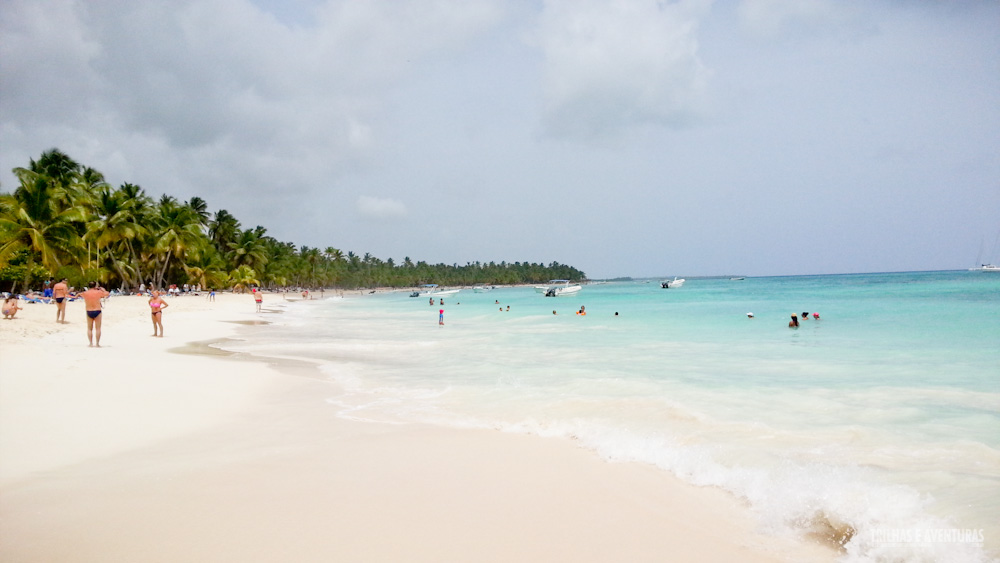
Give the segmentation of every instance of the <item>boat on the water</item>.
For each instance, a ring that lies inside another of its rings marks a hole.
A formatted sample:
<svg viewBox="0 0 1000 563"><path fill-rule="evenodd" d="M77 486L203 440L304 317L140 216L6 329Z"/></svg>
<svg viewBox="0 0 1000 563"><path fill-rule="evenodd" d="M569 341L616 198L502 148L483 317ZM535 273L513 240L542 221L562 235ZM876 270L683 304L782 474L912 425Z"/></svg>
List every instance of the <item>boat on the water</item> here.
<svg viewBox="0 0 1000 563"><path fill-rule="evenodd" d="M474 286L472 290L476 293L484 293L490 291L495 288L493 287L495 286Z"/></svg>
<svg viewBox="0 0 1000 563"><path fill-rule="evenodd" d="M685 279L678 278L676 277L672 280L665 280L661 282L661 288L667 289L668 288L677 288L681 287L684 283Z"/></svg>
<svg viewBox="0 0 1000 563"><path fill-rule="evenodd" d="M970 268L970 271L995 272L1000 272L1000 266L995 265L991 264L982 264L980 267Z"/></svg>
<svg viewBox="0 0 1000 563"><path fill-rule="evenodd" d="M425 284L421 286L421 288L413 291L410 295L410 297L416 297L427 296L431 294L438 286L437 284Z"/></svg>
<svg viewBox="0 0 1000 563"><path fill-rule="evenodd" d="M575 284L568 280L551 280L550 285L546 286L544 291L542 293L547 297L556 297L573 295L579 292L583 287L579 284ZM536 287L536 291L538 291L540 287Z"/></svg>
<svg viewBox="0 0 1000 563"><path fill-rule="evenodd" d="M555 286L560 285L568 284L569 280L554 279L549 281L546 285L542 285L534 286L535 293L546 294L549 290L549 289Z"/></svg>
<svg viewBox="0 0 1000 563"><path fill-rule="evenodd" d="M432 297L440 297L453 295L458 293L461 289L450 289L448 290L443 290L435 292L428 294Z"/></svg>

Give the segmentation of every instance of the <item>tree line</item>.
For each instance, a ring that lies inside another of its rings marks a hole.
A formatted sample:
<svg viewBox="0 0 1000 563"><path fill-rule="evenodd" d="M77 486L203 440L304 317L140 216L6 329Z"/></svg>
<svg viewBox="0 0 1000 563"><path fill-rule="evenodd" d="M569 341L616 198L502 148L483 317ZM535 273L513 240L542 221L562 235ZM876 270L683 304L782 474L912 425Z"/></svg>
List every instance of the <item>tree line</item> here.
<svg viewBox="0 0 1000 563"><path fill-rule="evenodd" d="M205 201L197 196L183 202L166 194L154 200L139 186L125 182L116 188L107 183L100 172L80 164L56 148L43 153L38 160L30 159L28 167L12 169L20 185L11 193L0 193L0 288L9 291L39 287L42 280L67 278L71 285L81 287L89 281L99 281L106 287L132 291L144 284L156 288L186 284L208 288L244 290L250 287L411 287L424 284L455 285L538 283L552 279L584 280L584 272L560 263L499 262L456 264L431 264L406 258L401 262L348 252L329 246L323 249L282 242L268 235L265 227L246 228L224 208L210 214Z"/></svg>

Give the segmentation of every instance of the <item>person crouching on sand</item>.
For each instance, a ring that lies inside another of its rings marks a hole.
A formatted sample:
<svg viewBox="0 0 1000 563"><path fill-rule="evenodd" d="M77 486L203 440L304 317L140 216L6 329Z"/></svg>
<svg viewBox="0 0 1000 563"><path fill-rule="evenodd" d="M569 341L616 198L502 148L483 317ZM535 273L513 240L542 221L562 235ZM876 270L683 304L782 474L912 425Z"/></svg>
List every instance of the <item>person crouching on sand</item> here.
<svg viewBox="0 0 1000 563"><path fill-rule="evenodd" d="M152 296L148 301L151 311L151 316L154 332L153 337L163 337L162 311L169 306L162 298L158 291L153 291Z"/></svg>
<svg viewBox="0 0 1000 563"><path fill-rule="evenodd" d="M2 308L3 317L8 320L13 319L17 311L22 309L19 305L17 295L9 295L4 302Z"/></svg>

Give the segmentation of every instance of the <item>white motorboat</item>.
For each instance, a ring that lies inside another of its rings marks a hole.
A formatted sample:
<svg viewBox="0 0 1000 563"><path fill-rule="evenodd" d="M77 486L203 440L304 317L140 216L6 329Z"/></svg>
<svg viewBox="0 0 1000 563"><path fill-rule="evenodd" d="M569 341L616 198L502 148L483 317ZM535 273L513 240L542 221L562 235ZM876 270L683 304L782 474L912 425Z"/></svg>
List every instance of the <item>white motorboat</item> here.
<svg viewBox="0 0 1000 563"><path fill-rule="evenodd" d="M568 280L551 280L544 293L545 297L556 297L573 295L579 292L583 287L579 284L575 284Z"/></svg>
<svg viewBox="0 0 1000 563"><path fill-rule="evenodd" d="M492 286L474 286L472 290L476 293L484 293L490 291L495 288Z"/></svg>
<svg viewBox="0 0 1000 563"><path fill-rule="evenodd" d="M661 282L661 288L677 288L681 287L684 283L686 279L681 279L676 277L672 280L666 280Z"/></svg>
<svg viewBox="0 0 1000 563"><path fill-rule="evenodd" d="M437 284L424 284L418 289L414 291L410 295L410 297L425 297L431 294L431 292L435 291L438 286Z"/></svg>
<svg viewBox="0 0 1000 563"><path fill-rule="evenodd" d="M448 290L443 290L435 292L428 294L432 297L440 297L453 295L458 293L461 289L450 289Z"/></svg>

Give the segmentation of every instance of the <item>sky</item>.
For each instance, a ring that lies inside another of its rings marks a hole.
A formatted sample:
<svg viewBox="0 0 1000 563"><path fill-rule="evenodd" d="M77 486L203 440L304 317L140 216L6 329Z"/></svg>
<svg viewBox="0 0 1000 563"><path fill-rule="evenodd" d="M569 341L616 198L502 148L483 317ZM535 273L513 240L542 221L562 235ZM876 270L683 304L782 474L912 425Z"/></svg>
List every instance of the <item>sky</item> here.
<svg viewBox="0 0 1000 563"><path fill-rule="evenodd" d="M202 197L212 212L225 208L247 228L260 225L281 242L434 263L554 261L579 267L592 278L733 275L780 275L961 269L1000 257L1000 1L889 0L0 0L0 191L11 192L19 185L11 172L52 147L103 173L110 184L137 183L151 196Z"/></svg>

